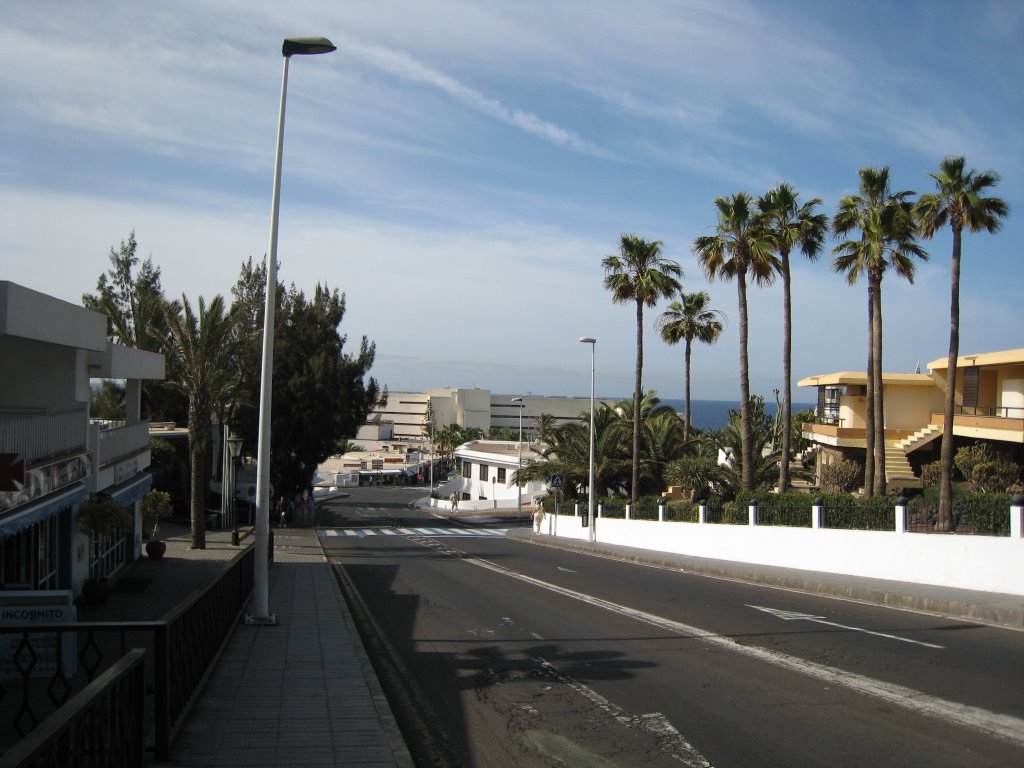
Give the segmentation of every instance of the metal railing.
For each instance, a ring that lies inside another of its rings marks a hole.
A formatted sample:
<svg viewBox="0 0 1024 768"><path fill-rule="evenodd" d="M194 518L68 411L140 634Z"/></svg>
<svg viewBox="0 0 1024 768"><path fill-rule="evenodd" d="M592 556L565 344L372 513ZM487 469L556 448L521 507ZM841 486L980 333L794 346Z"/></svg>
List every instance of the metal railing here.
<svg viewBox="0 0 1024 768"><path fill-rule="evenodd" d="M32 411L26 412L8 409L0 410L0 453L17 453L28 464L47 458L85 450L87 446L87 404L83 403L72 408L55 411Z"/></svg>
<svg viewBox="0 0 1024 768"><path fill-rule="evenodd" d="M958 406L957 411L957 415L1003 418L1024 419L1024 407L1012 406L998 406L992 405L980 406L976 405L974 406Z"/></svg>
<svg viewBox="0 0 1024 768"><path fill-rule="evenodd" d="M135 768L143 764L144 756L145 724L143 719L145 688L144 649L133 649L100 675L42 725L0 757L0 768L27 768L31 766L118 768Z"/></svg>
<svg viewBox="0 0 1024 768"><path fill-rule="evenodd" d="M0 636L14 636L16 677L12 686L11 681L0 682L0 722L12 723L14 731L1 730L0 750L11 745L10 738L31 736L39 727L50 727L51 718L67 719L67 707L73 694L95 682L133 648L145 648L148 661L143 663L147 695L139 717L145 719L148 750L152 750L157 760L167 760L170 748L190 708L239 619L253 589L254 551L250 548L225 571L220 578L163 620L140 622L97 622L0 626ZM77 669L67 670L60 650L65 642L74 642ZM41 677L32 676L40 659L45 658L53 665L54 673ZM87 714L76 714L74 718L88 718Z"/></svg>

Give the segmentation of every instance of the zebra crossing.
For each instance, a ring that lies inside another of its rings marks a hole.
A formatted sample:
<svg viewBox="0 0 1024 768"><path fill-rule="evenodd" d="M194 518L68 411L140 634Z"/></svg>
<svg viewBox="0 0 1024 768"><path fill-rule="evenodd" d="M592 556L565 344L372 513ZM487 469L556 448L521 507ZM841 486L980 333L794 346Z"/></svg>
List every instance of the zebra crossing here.
<svg viewBox="0 0 1024 768"><path fill-rule="evenodd" d="M393 536L412 537L416 536L437 537L505 537L509 528L457 527L350 527L348 528L324 528L316 530L318 535L324 537L356 537L363 538L377 536Z"/></svg>

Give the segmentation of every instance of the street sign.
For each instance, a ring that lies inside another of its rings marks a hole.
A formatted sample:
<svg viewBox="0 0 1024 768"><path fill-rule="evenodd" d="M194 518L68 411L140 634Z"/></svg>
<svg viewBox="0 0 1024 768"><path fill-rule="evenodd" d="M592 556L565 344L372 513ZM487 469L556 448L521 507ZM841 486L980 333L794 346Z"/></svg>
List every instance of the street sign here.
<svg viewBox="0 0 1024 768"><path fill-rule="evenodd" d="M25 467L24 460L19 459L19 454L13 453L0 453L0 492L14 492L19 490L25 484Z"/></svg>
<svg viewBox="0 0 1024 768"><path fill-rule="evenodd" d="M564 488L565 484L565 474L553 474L550 478L549 486L553 489L557 489Z"/></svg>

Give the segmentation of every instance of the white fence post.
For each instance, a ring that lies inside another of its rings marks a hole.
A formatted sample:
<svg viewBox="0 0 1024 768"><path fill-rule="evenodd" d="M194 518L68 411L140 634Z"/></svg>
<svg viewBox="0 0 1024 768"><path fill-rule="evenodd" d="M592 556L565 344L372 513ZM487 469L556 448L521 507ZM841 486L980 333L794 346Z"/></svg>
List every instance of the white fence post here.
<svg viewBox="0 0 1024 768"><path fill-rule="evenodd" d="M812 529L819 529L822 527L823 507L823 498L818 497L813 500L811 509L812 515Z"/></svg>
<svg viewBox="0 0 1024 768"><path fill-rule="evenodd" d="M1016 494L1011 498L1010 505L1010 534L1011 538L1018 539L1024 538L1024 495Z"/></svg>
<svg viewBox="0 0 1024 768"><path fill-rule="evenodd" d="M895 531L898 535L907 532L907 499L901 496L896 500L894 513L895 517L894 521Z"/></svg>
<svg viewBox="0 0 1024 768"><path fill-rule="evenodd" d="M699 503L698 510L698 524L707 524L707 504L706 500L702 499Z"/></svg>
<svg viewBox="0 0 1024 768"><path fill-rule="evenodd" d="M625 507L625 520L630 520L631 518L631 513L632 505L630 504L626 504Z"/></svg>
<svg viewBox="0 0 1024 768"><path fill-rule="evenodd" d="M659 502L658 507L658 522L665 522L665 505L663 502Z"/></svg>
<svg viewBox="0 0 1024 768"><path fill-rule="evenodd" d="M573 516L578 518L580 513L579 510L580 505L579 502L575 502L574 505L574 509Z"/></svg>
<svg viewBox="0 0 1024 768"><path fill-rule="evenodd" d="M756 526L758 523L757 519L758 503L756 499L751 499L748 509L748 526Z"/></svg>
<svg viewBox="0 0 1024 768"><path fill-rule="evenodd" d="M597 510L596 515L599 519L603 517L603 503L598 503L597 506Z"/></svg>

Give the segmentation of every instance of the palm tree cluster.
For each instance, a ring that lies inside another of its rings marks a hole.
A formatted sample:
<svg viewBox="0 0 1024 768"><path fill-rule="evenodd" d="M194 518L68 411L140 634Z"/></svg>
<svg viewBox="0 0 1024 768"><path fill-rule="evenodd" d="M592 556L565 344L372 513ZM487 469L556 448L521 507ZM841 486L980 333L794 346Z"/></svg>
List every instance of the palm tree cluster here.
<svg viewBox="0 0 1024 768"><path fill-rule="evenodd" d="M866 276L868 295L867 417L864 492L868 496L886 493L882 345L882 278L889 271L913 283L917 263L929 257L917 239L930 237L948 225L953 233L951 283L949 368L942 447L942 475L940 519L948 522L953 449L952 431L959 336L959 289L962 231L996 233L1009 210L1005 202L985 194L1000 181L996 172L967 170L965 158L951 156L942 161L939 172L931 174L938 191L913 200L914 192L891 190L889 167L860 169L858 193L842 197L831 220L819 210L820 198L802 201L796 189L784 182L757 198L743 191L714 200L717 218L714 234L696 237L691 247L707 279L736 280L739 329L739 402L737 455L741 490L752 490L758 483L759 447L754 436L761 413L753 413L749 381L747 283L765 286L782 277L784 329L781 414L777 488L781 493L789 489L792 452L792 316L790 255L797 251L812 261L820 256L829 234L840 241L833 247L833 271L843 274L851 285ZM683 442L690 439L691 341L714 343L722 333L724 316L710 305L707 292L684 293L681 283L682 271L678 264L661 256L662 243L622 234L618 255L604 257L605 283L615 303L636 303L636 355L629 493L635 502L641 489L643 465L641 415L644 307L654 307L660 299L680 295L659 318L656 326L667 344L684 343L685 408ZM704 464L691 462L695 472Z"/></svg>
<svg viewBox="0 0 1024 768"><path fill-rule="evenodd" d="M165 299L160 283L160 271L149 258L140 264L134 233L109 255L113 267L97 281L96 294L83 294L83 305L108 315L108 337L118 343L164 354L167 362L167 381L149 383L143 393L142 411L146 418L188 424L191 472L189 492L193 548L205 548L205 518L211 468L211 423L230 424L249 446L256 446L259 366L266 271L248 259L233 290L234 300L230 307L220 294L207 301L201 296L194 306L184 294L179 301ZM293 286L290 290L278 284L273 389L289 394L274 407L271 446L271 481L278 495L291 496L309 489L317 465L336 450L338 442L354 435L380 394L375 380L364 380L374 360L374 346L363 337L356 355L343 352L345 338L338 330L345 311L344 296L319 285L309 300Z"/></svg>

